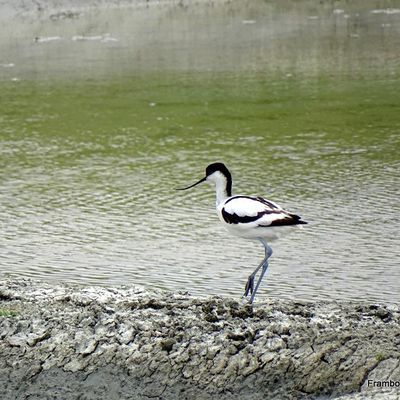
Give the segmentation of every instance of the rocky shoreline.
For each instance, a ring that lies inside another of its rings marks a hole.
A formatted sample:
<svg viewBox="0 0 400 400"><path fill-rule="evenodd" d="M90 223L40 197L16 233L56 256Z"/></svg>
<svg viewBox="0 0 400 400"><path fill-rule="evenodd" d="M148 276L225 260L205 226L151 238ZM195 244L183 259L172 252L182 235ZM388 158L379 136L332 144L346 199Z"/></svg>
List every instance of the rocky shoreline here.
<svg viewBox="0 0 400 400"><path fill-rule="evenodd" d="M325 399L330 398L353 399L399 399L400 387L394 385L400 381L400 311L398 306L328 302L309 303L275 299L257 303L254 307L239 301L220 297L194 298L188 294L149 291L136 287L114 288L53 285L26 279L0 281L0 399L149 399ZM392 386L377 386L382 381L395 382Z"/></svg>

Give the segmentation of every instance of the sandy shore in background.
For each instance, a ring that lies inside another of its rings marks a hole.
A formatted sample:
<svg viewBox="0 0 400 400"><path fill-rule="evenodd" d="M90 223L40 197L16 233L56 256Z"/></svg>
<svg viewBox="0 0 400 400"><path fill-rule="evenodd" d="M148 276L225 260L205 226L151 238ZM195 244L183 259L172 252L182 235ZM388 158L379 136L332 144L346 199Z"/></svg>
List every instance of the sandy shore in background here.
<svg viewBox="0 0 400 400"><path fill-rule="evenodd" d="M229 0L137 0L92 0L83 2L79 0L17 0L13 1L7 0L0 0L0 19L6 20L15 17L39 17L44 18L49 17L53 19L73 18L75 13L93 9L106 8L138 8L149 7L172 6L186 7L201 4L229 3Z"/></svg>

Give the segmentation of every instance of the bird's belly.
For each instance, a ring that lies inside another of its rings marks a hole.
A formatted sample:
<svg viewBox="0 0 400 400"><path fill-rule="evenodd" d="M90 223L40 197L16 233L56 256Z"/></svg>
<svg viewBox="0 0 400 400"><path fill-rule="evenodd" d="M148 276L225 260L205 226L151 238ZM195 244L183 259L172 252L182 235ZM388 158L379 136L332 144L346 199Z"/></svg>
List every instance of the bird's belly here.
<svg viewBox="0 0 400 400"><path fill-rule="evenodd" d="M272 241L277 239L288 234L295 229L300 227L296 225L294 226L279 226L261 227L255 224L250 223L244 224L229 224L223 221L222 221L225 228L233 235L238 236L243 238L254 239L264 239L268 241Z"/></svg>

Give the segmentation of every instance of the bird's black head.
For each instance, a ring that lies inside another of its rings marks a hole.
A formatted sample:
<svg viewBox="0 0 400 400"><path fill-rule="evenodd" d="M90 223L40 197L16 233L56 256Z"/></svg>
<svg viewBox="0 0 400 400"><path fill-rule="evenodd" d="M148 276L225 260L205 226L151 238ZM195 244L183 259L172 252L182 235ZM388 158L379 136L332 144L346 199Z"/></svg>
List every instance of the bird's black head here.
<svg viewBox="0 0 400 400"><path fill-rule="evenodd" d="M222 163L218 162L217 163L213 163L209 165L206 169L206 180L217 183L220 182L222 177L224 183L227 196L230 197L232 193L232 177L230 172L226 166Z"/></svg>
<svg viewBox="0 0 400 400"><path fill-rule="evenodd" d="M176 189L179 190L185 190L193 187L205 181L209 181L216 182L217 180L221 181L221 178L225 178L226 191L228 196L231 196L232 184L232 178L230 173L226 166L222 163L216 162L218 163L213 163L207 166L206 171L206 176L195 183L187 187Z"/></svg>
<svg viewBox="0 0 400 400"><path fill-rule="evenodd" d="M230 177L231 175L229 171L226 166L222 163L218 162L214 163L213 163L207 166L206 171L206 175L207 177L211 175L215 172L219 171L220 172L227 177L229 176Z"/></svg>

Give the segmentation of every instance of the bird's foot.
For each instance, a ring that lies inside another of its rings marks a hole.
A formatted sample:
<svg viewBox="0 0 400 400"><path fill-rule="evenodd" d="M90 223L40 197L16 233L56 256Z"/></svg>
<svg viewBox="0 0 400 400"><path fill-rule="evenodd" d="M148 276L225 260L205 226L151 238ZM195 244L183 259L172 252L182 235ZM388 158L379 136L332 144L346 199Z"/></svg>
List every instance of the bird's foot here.
<svg viewBox="0 0 400 400"><path fill-rule="evenodd" d="M246 297L247 297L249 293L252 294L254 289L254 279L255 279L254 275L250 275L247 282L245 287L245 291L243 296Z"/></svg>

